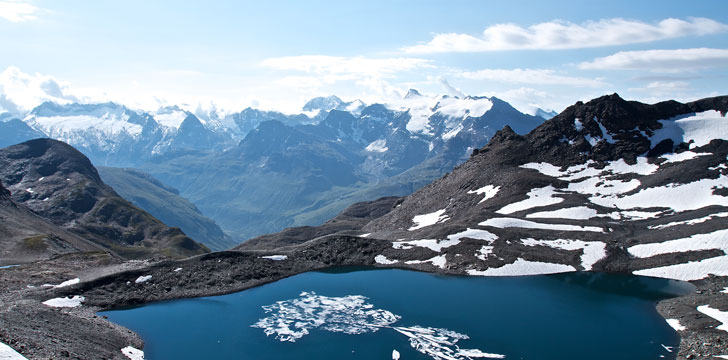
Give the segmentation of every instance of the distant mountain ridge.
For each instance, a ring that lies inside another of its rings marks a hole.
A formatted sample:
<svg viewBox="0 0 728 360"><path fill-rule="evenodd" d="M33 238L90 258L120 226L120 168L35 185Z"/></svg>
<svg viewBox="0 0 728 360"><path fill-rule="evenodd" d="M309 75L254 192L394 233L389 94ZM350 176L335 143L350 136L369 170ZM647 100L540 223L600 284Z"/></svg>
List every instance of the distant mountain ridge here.
<svg viewBox="0 0 728 360"><path fill-rule="evenodd" d="M68 142L88 156L97 165L139 168L177 189L207 216L211 217L238 241L289 226L321 223L354 202L387 195L404 195L437 178L468 157L472 150L481 146L498 130L507 124L520 133L526 133L542 122L544 118L523 114L498 98L440 96L430 97L413 90L397 103L364 105L360 100L346 102L335 96L315 98L307 103L302 114L291 115L248 108L238 113L224 115L219 112L187 111L175 106L164 107L154 112L139 112L114 103L61 105L46 103L33 110L21 120L0 121L0 132L7 130L8 137L23 140L36 134Z"/></svg>

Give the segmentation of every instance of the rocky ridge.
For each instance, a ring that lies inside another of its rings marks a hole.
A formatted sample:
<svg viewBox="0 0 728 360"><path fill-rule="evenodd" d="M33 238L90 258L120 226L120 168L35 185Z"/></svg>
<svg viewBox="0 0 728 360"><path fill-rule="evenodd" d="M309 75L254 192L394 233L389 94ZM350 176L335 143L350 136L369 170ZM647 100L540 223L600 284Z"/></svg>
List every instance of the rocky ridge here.
<svg viewBox="0 0 728 360"><path fill-rule="evenodd" d="M177 228L169 228L161 222L120 197L100 179L98 173L87 158L67 144L52 139L36 139L0 150L0 179L12 193L12 200L59 227L91 242L125 258L144 258L156 255L175 257L184 257L208 252L207 248L193 241ZM38 246L43 247L49 240L38 239Z"/></svg>

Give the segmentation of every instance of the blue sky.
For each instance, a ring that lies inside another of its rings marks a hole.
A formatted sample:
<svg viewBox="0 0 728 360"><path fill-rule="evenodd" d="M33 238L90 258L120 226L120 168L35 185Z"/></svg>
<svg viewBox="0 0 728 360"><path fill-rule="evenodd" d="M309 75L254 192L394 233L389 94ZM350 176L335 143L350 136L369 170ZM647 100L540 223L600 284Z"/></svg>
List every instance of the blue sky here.
<svg viewBox="0 0 728 360"><path fill-rule="evenodd" d="M233 111L250 106L294 112L313 96L336 94L346 100L359 98L367 102L393 102L412 87L426 94L454 94L497 96L525 111L537 106L559 110L577 101L615 92L629 99L652 102L670 99L685 101L728 93L728 2L724 1L472 1L207 1L154 1L0 0L0 108L24 110L40 101L114 101L149 110L167 104L223 108Z"/></svg>

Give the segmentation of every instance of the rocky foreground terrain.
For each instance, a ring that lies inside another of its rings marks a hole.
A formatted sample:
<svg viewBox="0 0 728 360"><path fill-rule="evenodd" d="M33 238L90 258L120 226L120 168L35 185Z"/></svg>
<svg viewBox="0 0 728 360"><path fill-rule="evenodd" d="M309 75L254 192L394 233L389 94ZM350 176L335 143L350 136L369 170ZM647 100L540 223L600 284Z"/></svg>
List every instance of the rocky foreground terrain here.
<svg viewBox="0 0 728 360"><path fill-rule="evenodd" d="M625 101L615 94L583 103L579 102L523 137L506 127L453 172L409 196L356 204L322 226L292 229L261 237L230 251L204 254L181 260L163 259L129 262L101 252L61 255L51 259L1 270L0 340L29 358L125 358L121 349L142 349L139 337L94 315L96 311L169 299L222 294L241 290L307 271L335 266L358 265L403 268L442 273L481 276L507 276L579 271L601 271L663 277L689 281L697 288L693 294L660 302L657 308L682 337L679 359L716 359L715 355L728 355L728 334L723 323L728 312L728 126L728 97L709 98L686 104L668 102L651 105ZM52 308L42 304L49 303L75 306Z"/></svg>

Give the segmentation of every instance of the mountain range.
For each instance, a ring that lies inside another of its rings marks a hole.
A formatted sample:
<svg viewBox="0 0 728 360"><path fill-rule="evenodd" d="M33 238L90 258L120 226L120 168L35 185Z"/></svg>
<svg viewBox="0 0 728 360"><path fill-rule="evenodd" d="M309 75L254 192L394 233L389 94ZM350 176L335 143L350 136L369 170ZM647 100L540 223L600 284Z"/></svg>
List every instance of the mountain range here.
<svg viewBox="0 0 728 360"><path fill-rule="evenodd" d="M498 98L441 96L427 97L412 89L399 103L366 105L359 101L345 102L334 96L311 99L304 107L302 114L291 115L248 108L238 113L223 115L216 112L189 112L176 107L164 107L153 113L136 111L114 103L59 105L45 102L21 119L8 118L0 123L0 130L8 136L3 145L39 136L49 137L69 143L89 157L95 165L136 168L179 190L180 195L194 204L204 215L214 219L235 242L292 226L320 224L355 202L387 195L406 195L446 173L469 156L472 150L485 144L496 131L508 124L518 133L526 133L542 122L544 118L523 114Z"/></svg>

